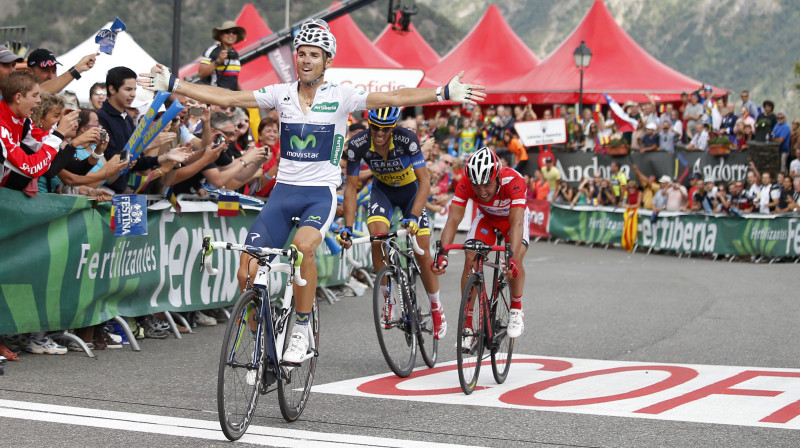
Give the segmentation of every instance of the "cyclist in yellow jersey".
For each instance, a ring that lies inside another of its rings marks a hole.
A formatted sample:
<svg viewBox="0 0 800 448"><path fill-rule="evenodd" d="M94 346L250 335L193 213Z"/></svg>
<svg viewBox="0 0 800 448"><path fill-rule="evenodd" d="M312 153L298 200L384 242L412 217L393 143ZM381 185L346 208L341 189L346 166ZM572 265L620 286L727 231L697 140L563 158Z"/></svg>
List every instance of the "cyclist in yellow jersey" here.
<svg viewBox="0 0 800 448"><path fill-rule="evenodd" d="M342 245L346 248L350 247L350 238L353 232L352 225L355 219L358 175L362 160L368 165L375 178L372 186L367 223L370 235L388 233L395 207L399 208L403 214L402 225L417 235L419 246L425 251L423 255L416 255L420 266L426 267L431 265L429 221L425 205L430 193L430 178L417 136L412 130L396 126L401 111L396 106L369 111L369 129L359 132L350 139L346 155L347 161L347 182L344 197L345 227L341 234ZM446 334L447 324L439 296L439 278L428 269L422 269L421 274L431 305L431 313L434 326L434 337L439 340ZM372 257L374 269L377 273L385 266L381 244L372 244ZM383 311L384 316L391 315L393 306L389 304ZM386 295L386 286L380 285Z"/></svg>

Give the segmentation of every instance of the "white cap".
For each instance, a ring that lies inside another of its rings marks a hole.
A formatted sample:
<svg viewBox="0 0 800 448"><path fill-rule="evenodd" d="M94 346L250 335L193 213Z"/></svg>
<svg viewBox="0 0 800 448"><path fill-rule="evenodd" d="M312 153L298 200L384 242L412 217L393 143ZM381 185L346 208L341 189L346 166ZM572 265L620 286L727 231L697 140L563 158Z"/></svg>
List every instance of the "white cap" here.
<svg viewBox="0 0 800 448"><path fill-rule="evenodd" d="M656 124L652 122L648 122L646 125L646 129L656 130L657 129L657 125Z"/></svg>

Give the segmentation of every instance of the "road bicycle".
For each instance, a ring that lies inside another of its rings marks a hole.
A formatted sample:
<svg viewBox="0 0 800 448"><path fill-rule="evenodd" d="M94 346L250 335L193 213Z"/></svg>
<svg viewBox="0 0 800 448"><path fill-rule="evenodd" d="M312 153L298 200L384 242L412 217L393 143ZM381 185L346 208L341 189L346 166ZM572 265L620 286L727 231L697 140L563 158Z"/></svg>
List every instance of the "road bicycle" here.
<svg viewBox="0 0 800 448"><path fill-rule="evenodd" d="M301 362L296 364L282 361L283 352L288 345L295 319L295 302L293 292L293 283L303 287L307 282L301 277L300 266L304 255L292 244L287 250L243 245L221 241L211 241L208 236L203 239L201 265L213 276L219 271L212 266L212 254L214 250L230 250L247 252L259 266L253 283L241 295L234 306L225 331L219 364L217 394L218 414L223 433L230 440L237 440L245 433L252 419L259 396L277 390L280 409L285 420L292 422L299 417L308 401L318 356L317 348L319 343L319 316L316 301L312 309L310 327L314 336L310 338L309 351ZM269 298L270 273L288 273L283 297ZM279 262L278 256L288 258L288 262Z"/></svg>
<svg viewBox="0 0 800 448"><path fill-rule="evenodd" d="M386 266L379 271L374 282L373 293L373 309L374 321L380 347L387 364L396 375L403 378L408 377L414 368L418 349L427 367L434 367L437 358L438 342L435 338L430 306L426 290L421 279L420 268L413 253L421 254L425 253L418 245L415 237L407 234L406 228L391 233L360 237L352 240L352 245L370 242L380 242ZM349 249L347 255L348 261L357 268L361 265L353 259ZM402 248L395 239L406 238L406 249ZM385 307L389 307L389 312L384 312Z"/></svg>
<svg viewBox="0 0 800 448"><path fill-rule="evenodd" d="M490 246L478 240L469 240L461 244L452 244L442 247L441 241L437 241L436 261L442 251L458 250L473 251L475 255L468 278L463 291L459 314L457 340L457 362L460 386L463 392L469 396L475 389L482 364L486 358L484 354L485 348L489 350L494 379L501 385L506 379L510 368L515 339L508 338L507 331L509 321L511 297L508 281L505 271L505 261L511 258L510 244ZM488 294L484 274L484 266L494 268L490 284L491 290ZM502 244L502 233L496 231L499 243ZM490 252L497 253L493 261L489 261Z"/></svg>

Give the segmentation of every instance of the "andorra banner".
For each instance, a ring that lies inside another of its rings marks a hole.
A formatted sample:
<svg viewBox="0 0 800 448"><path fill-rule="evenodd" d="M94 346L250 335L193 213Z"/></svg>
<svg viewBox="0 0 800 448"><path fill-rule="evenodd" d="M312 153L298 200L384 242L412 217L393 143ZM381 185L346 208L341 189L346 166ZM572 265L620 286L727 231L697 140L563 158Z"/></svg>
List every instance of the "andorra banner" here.
<svg viewBox="0 0 800 448"><path fill-rule="evenodd" d="M760 255L772 257L797 257L800 253L800 214L768 215L755 214L744 217L695 213L661 212L655 222L651 219L652 211L639 209L638 246L676 252L727 255ZM598 244L621 243L624 225L623 216L624 208L577 206L573 208L553 204L550 211L549 232L555 238Z"/></svg>
<svg viewBox="0 0 800 448"><path fill-rule="evenodd" d="M83 197L43 194L31 199L19 191L0 188L0 244L4 248L0 261L0 334L78 328L101 323L117 315L139 316L161 311L187 311L231 305L238 296L237 270L239 254L228 251L214 251L214 266L221 269L217 277L199 271L201 241L204 235L212 235L213 240L244 241L254 216L216 217L217 205L211 202L193 206L203 211L184 211L181 217L172 212L166 200L160 207L152 206L147 210L147 235L116 238L109 227L110 204L100 204L95 208ZM342 284L349 279L350 267L323 244L316 255L320 286ZM270 286L272 294L280 294L285 284L285 274L272 274ZM353 254L362 263L368 261L367 247Z"/></svg>

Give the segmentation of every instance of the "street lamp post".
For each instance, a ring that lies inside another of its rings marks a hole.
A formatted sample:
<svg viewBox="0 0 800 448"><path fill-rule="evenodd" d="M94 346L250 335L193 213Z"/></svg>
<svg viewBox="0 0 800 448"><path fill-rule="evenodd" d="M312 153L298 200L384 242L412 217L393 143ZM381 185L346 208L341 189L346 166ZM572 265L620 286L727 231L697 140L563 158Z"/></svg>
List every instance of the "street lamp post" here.
<svg viewBox="0 0 800 448"><path fill-rule="evenodd" d="M586 67L588 67L592 56L591 50L585 45L585 41L582 40L580 45L575 49L574 54L575 65L579 68L580 72L579 108L576 115L578 118L582 116L582 112L583 76L583 72Z"/></svg>

